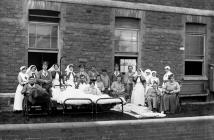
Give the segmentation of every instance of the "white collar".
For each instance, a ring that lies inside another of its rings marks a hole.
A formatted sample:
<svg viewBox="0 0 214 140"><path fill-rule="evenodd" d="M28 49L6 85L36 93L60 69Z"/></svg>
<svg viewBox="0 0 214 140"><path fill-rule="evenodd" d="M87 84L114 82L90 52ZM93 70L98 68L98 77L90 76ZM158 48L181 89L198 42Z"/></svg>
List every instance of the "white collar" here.
<svg viewBox="0 0 214 140"><path fill-rule="evenodd" d="M42 70L45 74L47 71L48 70L44 71L46 70Z"/></svg>
<svg viewBox="0 0 214 140"><path fill-rule="evenodd" d="M48 74L48 71L42 70L42 74L45 76L49 75Z"/></svg>
<svg viewBox="0 0 214 140"><path fill-rule="evenodd" d="M120 74L120 71L114 71L114 75L118 76ZM116 74L117 74L117 75Z"/></svg>

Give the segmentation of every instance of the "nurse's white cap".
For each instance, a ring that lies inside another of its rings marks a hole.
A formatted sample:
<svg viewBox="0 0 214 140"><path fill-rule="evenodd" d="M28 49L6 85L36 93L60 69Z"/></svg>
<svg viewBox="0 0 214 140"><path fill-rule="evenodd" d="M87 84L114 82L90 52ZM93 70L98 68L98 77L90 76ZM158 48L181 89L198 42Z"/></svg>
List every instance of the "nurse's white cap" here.
<svg viewBox="0 0 214 140"><path fill-rule="evenodd" d="M21 66L20 69L21 72L24 68L28 68L25 66Z"/></svg>
<svg viewBox="0 0 214 140"><path fill-rule="evenodd" d="M165 66L165 70L166 69L170 70L170 66Z"/></svg>

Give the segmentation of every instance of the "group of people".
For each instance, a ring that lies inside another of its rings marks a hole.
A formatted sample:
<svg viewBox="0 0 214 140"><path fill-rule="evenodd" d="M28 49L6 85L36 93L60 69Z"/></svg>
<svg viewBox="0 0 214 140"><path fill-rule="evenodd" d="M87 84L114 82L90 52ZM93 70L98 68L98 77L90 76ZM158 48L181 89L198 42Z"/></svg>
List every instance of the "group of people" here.
<svg viewBox="0 0 214 140"><path fill-rule="evenodd" d="M87 73L84 65L79 65L79 72L75 73L73 64L68 64L63 75L60 71L59 66L55 64L48 70L48 62L43 62L42 70L38 72L36 66L32 64L28 69L26 66L22 66L18 75L18 80L19 84L16 91L15 95L14 106L14 111L22 110L22 103L24 96L22 95L26 93L33 96L30 98L32 99L36 97L45 96L47 100L54 96L57 91L57 87L65 93L69 94L81 92L98 95L103 94L107 94L112 97L119 97L123 99L124 103L128 102L129 103L141 106L145 106L147 105L149 109L153 111L168 112L174 113L176 109L176 99L177 95L180 91L180 87L178 83L174 80L174 76L170 70L169 66L165 66L165 74L163 78L163 83L160 87L160 81L158 77L156 71L152 71L148 69L144 71L138 67L134 73L132 65L128 66L128 71L124 74L121 73L118 65L115 65L114 72L109 75L106 69L102 69L99 73L94 65ZM33 92L35 88L38 92Z"/></svg>
<svg viewBox="0 0 214 140"><path fill-rule="evenodd" d="M36 67L35 65L31 65L28 69L26 66L22 66L20 67L20 71L18 75L18 83L19 83L16 90L14 101L14 105L13 110L16 112L22 111L23 109L23 102L24 96L25 94L28 98L29 102L30 102L33 104L39 103L44 104L44 105L46 108L50 100L52 92L51 87L52 89L52 75L50 71L48 71L48 63L46 62L44 62L42 66L42 70L38 72Z"/></svg>

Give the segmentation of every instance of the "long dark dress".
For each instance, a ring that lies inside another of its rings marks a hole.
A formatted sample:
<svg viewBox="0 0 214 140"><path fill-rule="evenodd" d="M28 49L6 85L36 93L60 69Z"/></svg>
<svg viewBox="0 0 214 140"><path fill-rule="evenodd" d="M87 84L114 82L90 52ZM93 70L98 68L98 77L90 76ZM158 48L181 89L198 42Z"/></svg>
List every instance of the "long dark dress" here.
<svg viewBox="0 0 214 140"><path fill-rule="evenodd" d="M163 103L164 111L171 113L175 113L177 108L177 95L180 91L180 87L178 83L179 82L167 82L164 86L163 88L165 92L163 96ZM174 91L174 93L169 93L172 91Z"/></svg>

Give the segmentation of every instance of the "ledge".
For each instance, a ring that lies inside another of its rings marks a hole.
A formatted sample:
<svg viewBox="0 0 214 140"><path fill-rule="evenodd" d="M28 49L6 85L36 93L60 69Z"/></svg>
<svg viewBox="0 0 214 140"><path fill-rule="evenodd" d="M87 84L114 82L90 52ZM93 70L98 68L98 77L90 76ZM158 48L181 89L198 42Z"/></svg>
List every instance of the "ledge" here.
<svg viewBox="0 0 214 140"><path fill-rule="evenodd" d="M163 123L170 122L168 123L175 122L185 122L204 121L214 121L214 116L200 116L196 117L191 117L175 118L171 118L155 119L137 120L133 120L115 121L106 121L88 122L73 122L67 123L69 122L63 123L47 123L29 124L4 124L0 125L0 131L17 130L37 129L41 129L46 130L54 128L64 129L73 128L71 129L86 127L91 128L89 127L108 126L116 126L131 125L148 124Z"/></svg>
<svg viewBox="0 0 214 140"><path fill-rule="evenodd" d="M197 81L199 80L203 81L207 81L208 80L207 76L200 76L196 77L186 76L182 79L184 80L188 80L186 81L191 80L195 81L193 80Z"/></svg>
<svg viewBox="0 0 214 140"><path fill-rule="evenodd" d="M14 97L15 95L15 93L0 93L0 97Z"/></svg>
<svg viewBox="0 0 214 140"><path fill-rule="evenodd" d="M155 11L162 12L166 12L182 14L194 15L205 16L214 16L214 11L210 10L206 10L189 8L178 7L159 5L150 4L131 2L125 2L109 0L45 0L49 2L67 3L81 4L90 5L103 6L108 7L123 8L137 10Z"/></svg>

